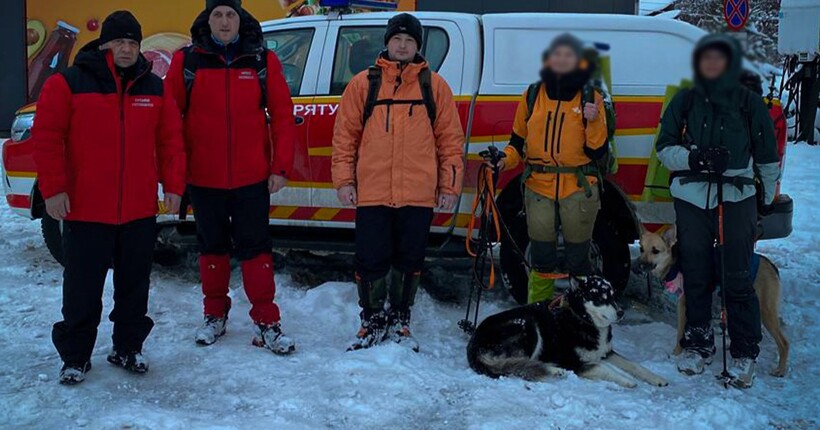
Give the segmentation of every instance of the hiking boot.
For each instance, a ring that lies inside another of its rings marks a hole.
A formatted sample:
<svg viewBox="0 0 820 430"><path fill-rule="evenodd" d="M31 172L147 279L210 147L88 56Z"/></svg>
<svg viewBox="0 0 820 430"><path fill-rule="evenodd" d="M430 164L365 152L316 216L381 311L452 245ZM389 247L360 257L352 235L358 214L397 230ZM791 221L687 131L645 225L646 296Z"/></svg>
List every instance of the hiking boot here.
<svg viewBox="0 0 820 430"><path fill-rule="evenodd" d="M751 358L733 358L729 371L732 378L729 382L732 387L743 389L752 387L755 378L756 360Z"/></svg>
<svg viewBox="0 0 820 430"><path fill-rule="evenodd" d="M149 370L149 366L147 361L141 353L136 351L134 352L122 353L115 350L107 356L107 361L112 364L122 368L132 373L143 374Z"/></svg>
<svg viewBox="0 0 820 430"><path fill-rule="evenodd" d="M286 355L295 351L295 342L283 333L279 323L269 324L260 324L256 325L256 333L251 343L255 346L265 348L279 355Z"/></svg>
<svg viewBox="0 0 820 430"><path fill-rule="evenodd" d="M391 310L389 317L389 323L387 332L389 338L394 342L409 347L415 352L419 352L419 346L418 342L412 334L409 327L410 319L410 310L395 312Z"/></svg>
<svg viewBox="0 0 820 430"><path fill-rule="evenodd" d="M59 375L59 383L65 385L75 385L81 383L85 380L85 376L91 369L91 362L87 362L83 364L64 364Z"/></svg>
<svg viewBox="0 0 820 430"><path fill-rule="evenodd" d="M699 349L691 348L687 348L677 357L676 362L678 371L683 374L689 376L702 374L707 366L711 364L713 359L713 354L704 353Z"/></svg>
<svg viewBox="0 0 820 430"><path fill-rule="evenodd" d="M220 337L226 333L226 329L227 317L217 317L206 315L203 325L197 330L195 339L197 344L202 345L212 345Z"/></svg>
<svg viewBox="0 0 820 430"><path fill-rule="evenodd" d="M382 342L387 338L387 317L383 311L377 311L373 312L367 311L362 311L361 315L362 321L361 326L356 335L356 339L346 351L352 351L362 349L369 348Z"/></svg>

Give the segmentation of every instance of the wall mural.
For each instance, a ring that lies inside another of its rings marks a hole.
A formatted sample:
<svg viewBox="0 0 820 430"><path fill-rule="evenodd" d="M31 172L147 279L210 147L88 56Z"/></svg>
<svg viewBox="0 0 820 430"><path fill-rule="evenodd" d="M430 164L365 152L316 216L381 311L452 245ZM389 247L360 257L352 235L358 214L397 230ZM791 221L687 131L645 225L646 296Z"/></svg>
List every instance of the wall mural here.
<svg viewBox="0 0 820 430"><path fill-rule="evenodd" d="M56 2L52 0L27 0L27 28L26 37L28 61L28 101L36 100L45 81L52 75L66 69L71 63L76 52L88 43L98 38L101 25L106 16L116 10L130 10L142 24L144 38L141 48L144 54L153 64L153 72L162 77L167 73L173 53L190 43L189 29L195 17L203 10L204 0L80 0ZM293 16L324 14L328 11L319 5L319 0L244 0L242 6L261 21ZM398 2L399 10L413 10L415 0L402 0ZM385 0L371 0L372 3L397 3ZM367 8L353 8L353 12L369 11Z"/></svg>

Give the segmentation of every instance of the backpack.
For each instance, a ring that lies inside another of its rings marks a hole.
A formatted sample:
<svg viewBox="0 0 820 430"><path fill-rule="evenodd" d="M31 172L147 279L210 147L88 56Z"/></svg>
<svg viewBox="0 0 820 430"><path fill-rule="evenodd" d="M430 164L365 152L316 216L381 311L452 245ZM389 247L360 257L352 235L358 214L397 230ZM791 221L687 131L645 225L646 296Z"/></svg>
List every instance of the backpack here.
<svg viewBox="0 0 820 430"><path fill-rule="evenodd" d="M694 92L691 87L679 90L684 93L684 102L683 109L681 113L682 123L681 132L685 146L690 147L693 143L691 137L687 134L688 126L688 116L694 104ZM745 119L748 135L750 140L754 138L752 131L752 115L750 105L750 98L754 95L759 96L745 86L741 86L741 114Z"/></svg>
<svg viewBox="0 0 820 430"><path fill-rule="evenodd" d="M580 102L580 108L582 112L586 103L595 103L595 92L600 93L603 99L607 126L607 133L608 149L607 154L600 159L593 162L597 169L600 176L605 176L617 173L618 168L615 144L616 117L615 108L610 95L606 91L603 85L598 86L595 81L591 81L582 88L582 96ZM530 120L541 86L541 82L536 82L528 86L526 95L527 109L526 121ZM587 118L582 119L584 128L587 128Z"/></svg>
<svg viewBox="0 0 820 430"><path fill-rule="evenodd" d="M425 68L420 71L418 78L422 96L422 100L400 100L388 99L378 100L378 95L382 82L382 72L381 68L374 66L368 67L368 78L369 84L366 102L364 108L362 123L364 126L372 115L373 111L377 105L384 105L409 104L412 106L424 104L431 126L434 125L437 117L437 109L434 98L431 81L432 79L432 73L429 68Z"/></svg>
<svg viewBox="0 0 820 430"><path fill-rule="evenodd" d="M200 62L201 54L197 52L193 46L184 49L183 72L183 76L186 93L186 101L184 110L182 114L186 114L190 104L190 99L196 75ZM267 50L263 50L262 52L254 56L254 64L253 68L256 70L261 91L260 108L266 111L266 117L267 115Z"/></svg>

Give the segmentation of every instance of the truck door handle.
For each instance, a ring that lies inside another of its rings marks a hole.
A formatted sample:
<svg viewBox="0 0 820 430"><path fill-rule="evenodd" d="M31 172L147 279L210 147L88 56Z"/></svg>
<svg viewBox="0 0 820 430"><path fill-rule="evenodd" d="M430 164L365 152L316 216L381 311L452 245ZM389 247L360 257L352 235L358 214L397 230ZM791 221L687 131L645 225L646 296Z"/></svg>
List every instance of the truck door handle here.
<svg viewBox="0 0 820 430"><path fill-rule="evenodd" d="M295 124L298 126L302 125L305 121L305 118L301 116L295 116Z"/></svg>

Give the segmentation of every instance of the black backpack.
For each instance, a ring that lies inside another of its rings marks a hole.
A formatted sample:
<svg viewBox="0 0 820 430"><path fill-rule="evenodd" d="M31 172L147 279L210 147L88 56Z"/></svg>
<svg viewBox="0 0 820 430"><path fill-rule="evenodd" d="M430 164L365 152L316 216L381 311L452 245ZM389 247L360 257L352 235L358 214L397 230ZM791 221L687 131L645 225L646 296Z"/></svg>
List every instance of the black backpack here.
<svg viewBox="0 0 820 430"><path fill-rule="evenodd" d="M368 120L372 115L375 106L382 105L411 104L411 106L424 104L432 127L437 117L437 109L434 98L431 81L432 77L432 73L428 67L421 70L418 77L418 81L421 89L422 99L418 100L400 100L388 99L378 100L378 94L381 87L382 79L382 73L381 68L374 66L368 67L368 78L369 84L366 102L364 108L362 125L366 124Z"/></svg>
<svg viewBox="0 0 820 430"><path fill-rule="evenodd" d="M193 46L184 49L183 75L186 92L186 102L184 110L181 114L185 115L189 107L191 94L198 68L200 64L201 54L197 52ZM256 71L261 90L260 109L267 111L267 51L263 50L254 57L254 65L253 67Z"/></svg>

